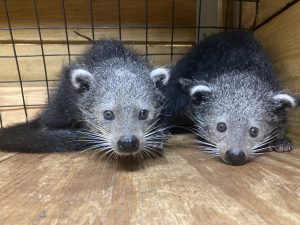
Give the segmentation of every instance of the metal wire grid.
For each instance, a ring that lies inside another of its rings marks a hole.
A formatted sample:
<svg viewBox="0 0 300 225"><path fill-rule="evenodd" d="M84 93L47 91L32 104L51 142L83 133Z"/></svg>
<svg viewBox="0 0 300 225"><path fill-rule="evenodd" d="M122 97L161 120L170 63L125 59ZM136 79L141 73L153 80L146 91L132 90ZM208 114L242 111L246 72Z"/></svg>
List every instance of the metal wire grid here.
<svg viewBox="0 0 300 225"><path fill-rule="evenodd" d="M62 26L48 27L41 27L40 24L39 14L36 0L33 0L34 11L36 19L36 26L28 27L12 27L8 7L7 0L3 0L3 4L4 10L7 21L7 27L0 28L0 30L8 30L10 37L13 50L13 56L0 56L0 58L14 58L15 60L18 76L18 80L0 81L0 83L18 83L20 87L23 105L2 105L1 108L22 107L25 115L26 121L28 121L28 107L44 107L46 104L36 104L32 105L26 104L23 83L45 82L47 91L48 104L50 100L49 82L54 82L58 80L49 79L48 76L47 67L45 57L48 56L67 56L69 64L71 61L71 56L79 56L82 54L72 54L70 50L70 43L68 33L68 29L89 29L92 33L92 40L95 40L95 29L118 29L119 40L122 40L122 31L126 29L133 29L140 28L145 30L145 54L141 54L148 58L148 56L166 55L170 55L171 64L175 55L184 55L181 53L174 53L174 29L184 29L188 28L193 29L197 29L197 33L195 43L199 42L201 29L209 28L218 30L231 29L236 29L241 28L242 8L242 1L249 1L256 2L256 15L257 13L259 0L223 0L226 1L232 1L239 2L239 13L238 15L239 19L237 27L229 27L227 24L227 15L226 18L225 26L221 27L213 26L200 26L201 18L202 0L198 0L197 5L197 26L175 26L174 22L176 5L174 0L172 0L172 11L171 26L150 26L148 22L149 14L149 0L145 0L145 26L130 26L122 24L121 10L121 0L118 0L118 25L114 26L95 26L94 21L93 4L93 0L89 0L90 26L68 26L66 14L66 9L65 0L61 0L61 7L63 15L64 25ZM12 30L22 30L20 29L34 30L38 30L39 42L40 42L41 54L17 55L14 36ZM67 54L45 54L41 30L44 29L61 29L65 31L65 36L67 48ZM148 48L149 45L148 30L153 28L160 29L171 28L171 34L170 53L149 53ZM18 59L24 57L42 57L44 72L44 77L38 80L24 80L20 71L19 61ZM3 128L3 122L0 111L0 128ZM256 26L256 22L254 20L253 29L261 25Z"/></svg>

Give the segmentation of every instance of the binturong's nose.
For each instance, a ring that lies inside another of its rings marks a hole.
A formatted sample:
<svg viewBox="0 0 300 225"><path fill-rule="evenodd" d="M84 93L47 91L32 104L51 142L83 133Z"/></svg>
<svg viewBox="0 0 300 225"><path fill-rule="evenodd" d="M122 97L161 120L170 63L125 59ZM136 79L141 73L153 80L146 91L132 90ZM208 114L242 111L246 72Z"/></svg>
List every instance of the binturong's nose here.
<svg viewBox="0 0 300 225"><path fill-rule="evenodd" d="M236 149L230 149L225 153L225 157L227 161L233 165L242 165L246 163L247 159L246 155L242 150Z"/></svg>
<svg viewBox="0 0 300 225"><path fill-rule="evenodd" d="M118 147L118 150L123 153L135 153L139 148L139 140L134 135L130 135L128 136L123 136L119 139L117 143Z"/></svg>

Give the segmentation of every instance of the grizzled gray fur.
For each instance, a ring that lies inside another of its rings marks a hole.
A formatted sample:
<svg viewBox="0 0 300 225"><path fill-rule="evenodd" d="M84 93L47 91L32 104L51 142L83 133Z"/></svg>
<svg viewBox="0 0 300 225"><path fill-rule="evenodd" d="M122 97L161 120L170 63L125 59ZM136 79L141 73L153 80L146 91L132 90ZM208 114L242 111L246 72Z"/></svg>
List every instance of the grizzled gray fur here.
<svg viewBox="0 0 300 225"><path fill-rule="evenodd" d="M243 164L265 150L272 149L276 151L290 151L293 147L291 141L284 137L287 126L287 110L299 106L299 98L288 93L281 85L270 63L261 46L250 33L241 31L234 31L214 35L201 42L176 64L171 73L171 78L169 84L169 95L168 111L171 115L183 118L187 114L196 125L195 132L199 138L199 145L210 154L221 157L223 161L236 165Z"/></svg>
<svg viewBox="0 0 300 225"><path fill-rule="evenodd" d="M67 151L93 149L111 154L124 155L142 153L150 155L161 149L166 136L160 120L160 114L164 98L161 89L168 81L168 70L161 68L154 69L142 59L125 47L118 41L108 40L96 41L87 52L70 66L63 69L63 73L60 84L49 105L34 121L0 130L0 149L12 151L34 152Z"/></svg>

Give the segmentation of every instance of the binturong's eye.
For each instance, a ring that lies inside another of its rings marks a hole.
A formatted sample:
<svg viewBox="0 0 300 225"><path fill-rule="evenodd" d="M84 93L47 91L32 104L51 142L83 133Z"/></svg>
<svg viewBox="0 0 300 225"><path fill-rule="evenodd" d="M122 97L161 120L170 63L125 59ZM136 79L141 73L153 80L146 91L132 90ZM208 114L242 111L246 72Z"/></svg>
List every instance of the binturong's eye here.
<svg viewBox="0 0 300 225"><path fill-rule="evenodd" d="M221 122L217 124L217 130L220 132L225 132L227 129L227 127L225 123Z"/></svg>
<svg viewBox="0 0 300 225"><path fill-rule="evenodd" d="M115 118L113 111L109 110L105 110L103 113L104 118L107 120L114 120Z"/></svg>
<svg viewBox="0 0 300 225"><path fill-rule="evenodd" d="M149 111L147 110L141 110L139 114L139 118L138 116L139 120L146 120L148 117Z"/></svg>
<svg viewBox="0 0 300 225"><path fill-rule="evenodd" d="M259 129L255 127L251 127L249 131L250 136L253 137L257 137L258 135Z"/></svg>

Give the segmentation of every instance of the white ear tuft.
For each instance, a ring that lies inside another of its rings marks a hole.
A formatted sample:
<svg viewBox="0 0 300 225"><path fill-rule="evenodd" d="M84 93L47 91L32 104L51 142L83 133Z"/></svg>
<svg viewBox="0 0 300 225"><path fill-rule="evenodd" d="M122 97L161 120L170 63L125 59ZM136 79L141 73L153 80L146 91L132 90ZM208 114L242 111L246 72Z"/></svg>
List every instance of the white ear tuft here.
<svg viewBox="0 0 300 225"><path fill-rule="evenodd" d="M291 106L289 107L295 108L297 106L296 99L290 95L286 94L278 94L274 96L273 95L273 99L277 101L281 101L282 102L287 103Z"/></svg>
<svg viewBox="0 0 300 225"><path fill-rule="evenodd" d="M196 85L198 86L194 86L189 89L189 93L193 104L196 105L198 105L205 101L206 101L210 98L212 90L211 89L211 88L205 85Z"/></svg>
<svg viewBox="0 0 300 225"><path fill-rule="evenodd" d="M72 70L71 75L71 82L74 87L74 88L78 90L78 89L87 88L92 78L93 77L91 73L86 70L82 69L74 69L76 70Z"/></svg>
<svg viewBox="0 0 300 225"><path fill-rule="evenodd" d="M197 93L209 92L208 93L212 92L210 88L208 86L202 85L198 85L193 87L190 89L190 96L192 97Z"/></svg>
<svg viewBox="0 0 300 225"><path fill-rule="evenodd" d="M151 79L156 83L154 84L159 84L166 85L168 82L170 77L170 73L169 69L161 67L159 68L157 68L151 71L150 75Z"/></svg>

